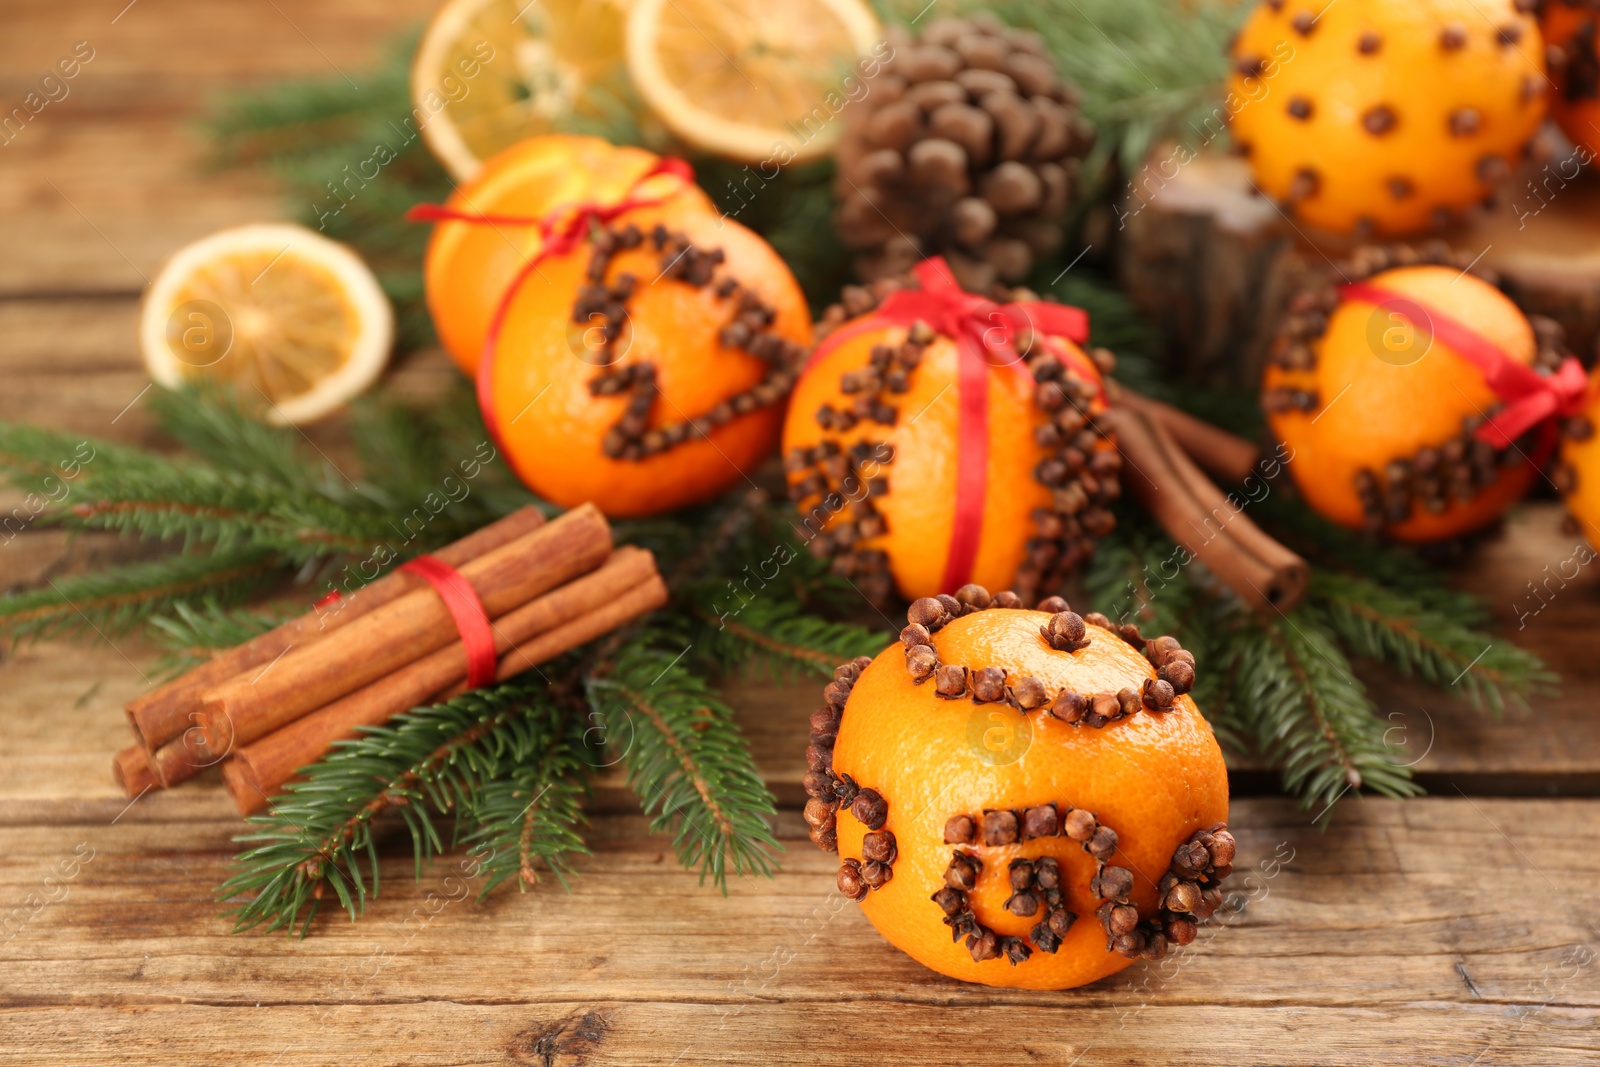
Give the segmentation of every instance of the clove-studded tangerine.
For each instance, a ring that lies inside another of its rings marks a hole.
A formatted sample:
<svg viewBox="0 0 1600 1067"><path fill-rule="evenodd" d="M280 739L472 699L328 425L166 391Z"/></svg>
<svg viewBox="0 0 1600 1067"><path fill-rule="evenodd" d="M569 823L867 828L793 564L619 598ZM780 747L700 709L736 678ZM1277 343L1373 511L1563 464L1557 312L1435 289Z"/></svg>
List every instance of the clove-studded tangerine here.
<svg viewBox="0 0 1600 1067"><path fill-rule="evenodd" d="M1546 56L1552 85L1550 113L1566 136L1589 153L1589 160L1600 150L1600 0L1543 0L1540 23L1546 46Z"/></svg>
<svg viewBox="0 0 1600 1067"><path fill-rule="evenodd" d="M438 223L425 264L429 308L442 342L465 372L475 375L485 421L523 482L549 501L568 506L590 500L613 516L645 515L708 499L737 481L773 449L796 368L811 344L811 320L802 294L784 262L759 236L717 213L683 164L593 138L550 136L529 139L493 158L442 207L419 213Z"/></svg>
<svg viewBox="0 0 1600 1067"><path fill-rule="evenodd" d="M1582 372L1566 353L1559 324L1527 316L1492 284L1464 268L1471 257L1434 247L1361 248L1340 270L1342 284L1318 285L1296 295L1270 356L1264 379L1263 402L1272 432L1282 441L1295 482L1311 507L1336 523L1414 543L1466 535L1494 521L1527 491L1554 446L1558 421L1583 390Z"/></svg>
<svg viewBox="0 0 1600 1067"><path fill-rule="evenodd" d="M938 258L924 261L910 281L880 280L870 289L851 286L823 319L818 346L795 388L784 430L783 455L790 488L809 547L875 601L950 592L968 582L1010 587L1031 599L1080 564L1115 523L1108 505L1120 493L1120 456L1096 421L1106 404L1102 376L1111 353L1081 348L1086 319L1081 312L1017 291L994 303L961 291Z"/></svg>
<svg viewBox="0 0 1600 1067"><path fill-rule="evenodd" d="M1294 217L1334 231L1404 234L1444 225L1464 210L1484 201L1520 162L1545 113L1546 84L1539 26L1521 0L1430 0L1400 4L1389 0L1264 0L1249 17L1232 46L1228 107L1234 149L1247 157L1258 189L1279 201Z"/></svg>
<svg viewBox="0 0 1600 1067"><path fill-rule="evenodd" d="M1560 461L1550 474L1557 488L1564 496L1568 509L1592 548L1600 548L1600 443L1597 439L1596 428L1600 415L1600 370L1591 377L1589 388L1581 407L1564 421Z"/></svg>
<svg viewBox="0 0 1600 1067"><path fill-rule="evenodd" d="M970 583L955 594L913 601L900 643L840 667L825 694L828 704L812 718L804 815L814 844L840 857L837 884L888 941L925 965L951 977L992 985L1053 989L1085 984L1194 940L1198 922L1216 912L1237 845L1227 828L1228 780L1218 745L1189 693L1195 679L1195 658L1172 637L1146 639L1137 628L1092 613L1079 615L1057 596L1027 610L1014 592L994 594Z"/></svg>

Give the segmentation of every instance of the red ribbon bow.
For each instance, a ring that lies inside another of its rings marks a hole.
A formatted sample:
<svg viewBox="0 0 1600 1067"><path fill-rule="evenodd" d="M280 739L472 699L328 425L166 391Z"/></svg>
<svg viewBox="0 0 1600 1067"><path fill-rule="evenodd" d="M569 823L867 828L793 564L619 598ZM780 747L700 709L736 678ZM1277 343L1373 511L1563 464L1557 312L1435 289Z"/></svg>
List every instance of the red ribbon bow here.
<svg viewBox="0 0 1600 1067"><path fill-rule="evenodd" d="M1427 309L1404 295L1364 282L1341 286L1340 295L1343 300L1357 300L1384 307L1445 344L1477 369L1492 392L1505 404L1476 431L1477 438L1500 450L1508 447L1519 437L1553 416L1572 416L1581 410L1587 389L1587 378L1579 362L1569 355L1551 375L1543 375L1515 359L1470 327L1437 311Z"/></svg>
<svg viewBox="0 0 1600 1067"><path fill-rule="evenodd" d="M539 250L521 267L503 293L489 324L478 365L476 387L483 418L493 442L501 444L492 398L493 371L500 330L515 296L543 259L573 251L588 233L591 223L603 225L631 211L664 203L683 190L681 185L659 196L642 197L639 190L651 179L665 174L679 178L685 186L694 184L693 170L685 160L664 156L637 178L620 201L608 204L589 201L560 205L540 217L493 215L458 211L443 205L417 204L408 210L405 217L411 221L453 221L479 224L537 227L542 240Z"/></svg>
<svg viewBox="0 0 1600 1067"><path fill-rule="evenodd" d="M970 581L981 535L987 489L989 376L991 368L1010 368L1027 373L1012 345L1018 329L1028 328L1046 337L1064 337L1078 345L1087 342L1089 318L1081 308L1041 302L1023 302L1002 305L962 290L943 258L935 257L920 262L913 271L922 288L892 291L872 316L846 329L833 332L812 354L810 364L851 337L891 324L908 326L919 321L956 340L959 360L957 386L959 407L957 480L953 527L941 589L949 593ZM1087 380L1100 381L1097 371L1085 366ZM1064 352L1069 360L1078 361L1077 353Z"/></svg>

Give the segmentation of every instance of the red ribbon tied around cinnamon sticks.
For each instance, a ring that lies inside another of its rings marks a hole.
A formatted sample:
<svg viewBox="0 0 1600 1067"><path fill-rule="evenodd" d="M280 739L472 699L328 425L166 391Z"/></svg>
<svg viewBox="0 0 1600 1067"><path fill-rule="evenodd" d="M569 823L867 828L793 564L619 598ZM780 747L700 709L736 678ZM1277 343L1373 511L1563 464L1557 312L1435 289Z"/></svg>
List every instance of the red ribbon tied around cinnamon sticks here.
<svg viewBox="0 0 1600 1067"><path fill-rule="evenodd" d="M476 388L483 419L495 445L502 445L492 399L493 368L501 329L514 298L541 262L552 256L563 255L575 250L587 235L592 224L603 225L633 210L661 205L695 182L693 170L686 160L663 156L634 181L621 199L611 203L585 201L560 205L538 217L484 214L460 211L443 205L418 204L406 211L408 221L451 221L500 226L536 226L542 240L538 251L524 263L500 297L484 340L477 371ZM652 179L662 176L677 177L681 184L660 195L644 195L643 187Z"/></svg>
<svg viewBox="0 0 1600 1067"><path fill-rule="evenodd" d="M1508 447L1519 437L1551 417L1576 415L1581 409L1587 388L1587 379L1580 363L1569 355L1551 375L1543 375L1513 358L1487 338L1460 321L1422 306L1410 297L1361 281L1340 287L1340 298L1373 304L1399 315L1453 350L1480 372L1491 391L1505 404L1476 431L1477 438L1500 450Z"/></svg>
<svg viewBox="0 0 1600 1067"><path fill-rule="evenodd" d="M421 555L401 565L398 569L416 575L426 581L439 596L449 611L460 635L468 663L467 688L474 689L495 681L498 659L491 621L480 598L467 579L452 566L432 555Z"/></svg>
<svg viewBox="0 0 1600 1067"><path fill-rule="evenodd" d="M1012 368L1016 373L1028 373L1013 345L1018 330L1029 329L1040 335L1063 337L1079 345L1087 342L1089 321L1084 310L1066 305L1038 302L999 304L961 289L943 258L933 257L920 262L913 271L922 288L897 290L889 294L872 316L853 327L834 332L813 353L810 363L857 334L889 324L908 326L920 320L957 343L958 365L957 387L959 408L957 479L953 526L942 586L949 593L969 582L980 541L987 488L988 444L988 397L990 368ZM1090 373L1089 380L1098 381L1098 374Z"/></svg>

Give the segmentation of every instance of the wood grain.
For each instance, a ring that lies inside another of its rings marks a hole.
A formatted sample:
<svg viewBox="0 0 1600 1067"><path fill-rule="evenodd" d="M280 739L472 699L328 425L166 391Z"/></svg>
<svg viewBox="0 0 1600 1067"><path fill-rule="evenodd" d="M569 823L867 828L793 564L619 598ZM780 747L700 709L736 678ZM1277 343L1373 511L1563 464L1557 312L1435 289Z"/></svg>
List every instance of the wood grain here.
<svg viewBox="0 0 1600 1067"><path fill-rule="evenodd" d="M331 916L307 942L257 935L230 937L210 902L237 826L218 802L208 815L176 796L152 796L108 825L116 806L68 825L0 827L0 895L21 902L61 857L89 856L5 946L0 985L0 1056L37 1056L40 1048L108 1056L119 1042L59 1045L65 1011L134 1040L123 1052L147 1063L171 1051L137 1045L157 1032L181 1038L194 1062L261 1062L298 1047L285 1062L333 1062L335 1051L374 1041L362 1062L515 1062L514 1037L587 1012L614 1013L603 1042L570 1063L720 1062L760 1053L783 1063L862 1055L884 1063L966 1062L930 1043L941 1032L1009 1051L1075 1055L1092 1045L1111 1064L1161 1052L1175 1063L1387 1062L1400 1041L1413 1062L1584 1062L1584 1015L1600 1006L1592 917L1569 905L1595 880L1600 859L1576 843L1600 834L1600 816L1588 801L1367 801L1342 808L1325 836L1285 801L1242 800L1230 814L1242 844L1231 905L1193 947L1160 966L1142 964L1087 989L1048 994L962 985L927 972L885 944L832 888L833 859L809 847L796 814L778 822L788 853L777 879L735 879L727 897L695 887L633 815L596 818L572 895L549 883L475 903L448 859L413 883L405 856L384 863L384 893L358 925ZM409 1034L399 1048L382 1035Z"/></svg>
<svg viewBox="0 0 1600 1067"><path fill-rule="evenodd" d="M290 77L347 78L359 88L361 77L404 28L422 23L437 5L430 0L356 0L335 5L309 0L274 0L270 3L201 4L172 0L108 0L64 6L54 0L15 0L6 7L6 32L0 41L0 102L7 114L78 41L87 41L95 55L68 84L68 96L43 108L0 153L0 248L27 252L0 257L0 295L99 292L135 293L174 249L219 227L287 215L266 174L258 170L214 171L206 166L205 145L194 135L193 121L217 89Z"/></svg>

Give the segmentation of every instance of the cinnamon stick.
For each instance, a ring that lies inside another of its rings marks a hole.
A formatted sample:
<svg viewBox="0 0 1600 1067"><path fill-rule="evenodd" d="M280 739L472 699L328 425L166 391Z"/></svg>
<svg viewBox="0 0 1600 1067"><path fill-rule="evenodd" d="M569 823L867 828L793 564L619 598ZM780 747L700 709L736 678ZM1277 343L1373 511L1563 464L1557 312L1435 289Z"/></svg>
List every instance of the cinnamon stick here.
<svg viewBox="0 0 1600 1067"><path fill-rule="evenodd" d="M1182 451L1204 470L1225 483L1236 485L1244 482L1255 470L1260 458L1260 449L1252 443L1163 402L1145 396L1117 383L1115 401L1146 415L1162 427L1171 437Z"/></svg>
<svg viewBox="0 0 1600 1067"><path fill-rule="evenodd" d="M268 664L291 648L319 638L388 603L425 586L423 578L404 572L393 572L341 598L338 604L300 616L217 656L180 677L130 701L125 709L134 732L161 774L163 764L179 775L184 766L210 764L216 760L196 747L202 740L200 730L191 731L201 707L202 693L247 670ZM436 557L457 568L540 527L545 517L535 508L525 507L433 552ZM162 747L185 737L187 731L188 746L172 750L163 760L157 753ZM165 785L176 784L163 775Z"/></svg>
<svg viewBox="0 0 1600 1067"><path fill-rule="evenodd" d="M271 731L459 639L459 632L445 601L431 588L423 588L371 611L343 627L336 639L301 645L265 667L241 674L205 693L199 719L211 751L227 751L260 738ZM612 551L611 531L603 515L591 504L585 504L504 546L465 564L457 571L471 587L491 620L600 565Z"/></svg>
<svg viewBox="0 0 1600 1067"><path fill-rule="evenodd" d="M198 710L191 713L196 721L179 736L153 751L144 753L148 764L160 784L168 789L219 763L226 756L226 751L214 753L205 742L198 722L199 714Z"/></svg>
<svg viewBox="0 0 1600 1067"><path fill-rule="evenodd" d="M115 754L112 767L114 779L130 799L138 797L151 788L159 788L161 784L151 767L142 745L133 744Z"/></svg>
<svg viewBox="0 0 1600 1067"><path fill-rule="evenodd" d="M455 643L236 750L222 768L223 777L242 815L258 812L298 770L320 758L336 740L356 736L360 727L380 724L399 712L434 699L445 699L464 690L467 667L465 651ZM503 680L564 653L666 603L667 592L650 551L625 546L617 550L603 567L502 616L494 625L496 647L501 656L495 678Z"/></svg>
<svg viewBox="0 0 1600 1067"><path fill-rule="evenodd" d="M496 673L496 681L504 681L617 629L624 624L665 604L669 595L665 581L654 575L650 580L614 601L510 649L500 660ZM462 683L444 692L443 697L450 698L466 690Z"/></svg>
<svg viewBox="0 0 1600 1067"><path fill-rule="evenodd" d="M1304 561L1264 533L1214 486L1178 446L1169 432L1146 412L1127 407L1114 408L1101 417L1115 433L1118 446L1126 459L1123 470L1124 483L1179 545L1204 563L1218 578L1252 607L1288 610L1302 599L1310 576Z"/></svg>

